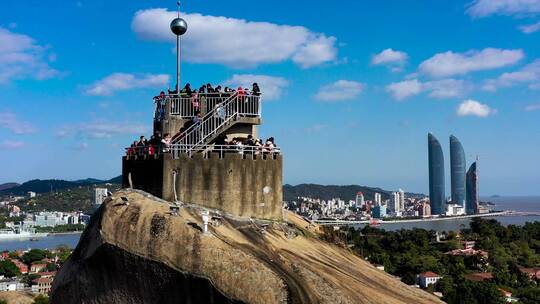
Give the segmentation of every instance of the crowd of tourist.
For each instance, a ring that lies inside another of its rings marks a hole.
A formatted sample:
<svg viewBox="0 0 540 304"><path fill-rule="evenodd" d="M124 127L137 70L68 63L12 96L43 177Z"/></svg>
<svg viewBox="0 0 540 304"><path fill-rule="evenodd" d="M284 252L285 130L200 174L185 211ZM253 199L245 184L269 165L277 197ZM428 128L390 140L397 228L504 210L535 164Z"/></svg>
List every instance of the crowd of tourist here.
<svg viewBox="0 0 540 304"><path fill-rule="evenodd" d="M235 152L241 154L264 154L279 153L273 137L268 138L263 144L262 139L255 138L251 135L248 135L247 139L236 137L229 141L227 138L227 136L222 134L216 139L214 151L219 152Z"/></svg>
<svg viewBox="0 0 540 304"><path fill-rule="evenodd" d="M171 145L172 141L172 137L169 133L165 133L162 137L160 132L156 132L151 136L150 140L146 140L145 136L140 136L139 140L133 142L131 146L127 150L127 155L152 155L170 152Z"/></svg>
<svg viewBox="0 0 540 304"><path fill-rule="evenodd" d="M273 137L268 138L264 142L260 139L254 137L250 135L246 138L235 137L230 140L228 140L227 136L222 134L216 140L213 147L213 151L221 154L226 153L252 154L255 155L263 154L263 155L280 153L279 151ZM172 145L178 135L172 136L168 133L165 133L162 137L160 132L155 132L148 141L145 136L140 136L139 140L133 142L131 146L127 149L127 155L132 156L136 155L140 156L147 155L154 155L164 153L170 153L172 149Z"/></svg>
<svg viewBox="0 0 540 304"><path fill-rule="evenodd" d="M209 97L226 97L236 93L240 95L249 95L260 96L261 92L259 86L255 81L252 85L251 90L247 88L240 86L236 89L225 86L227 87L222 88L221 84L214 87L209 83L201 86L197 89L192 89L190 83L187 83L178 93L178 89L172 90L168 89L168 94L175 97L179 96L183 98L191 97L203 94Z"/></svg>
<svg viewBox="0 0 540 304"><path fill-rule="evenodd" d="M218 85L214 88L210 83L200 86L199 89L192 89L190 83L187 83L179 92L177 89L173 90L168 89L168 95L163 91L158 95L153 98L156 110L154 116L156 121L162 121L165 117L165 107L167 98L171 97L174 98L189 98L191 102L191 105L194 111L200 111L200 102L202 97L228 97L237 94L239 98L239 101L246 101L249 96L260 96L261 92L257 83L255 81L250 89L240 86L236 89L228 87L222 89L222 85Z"/></svg>

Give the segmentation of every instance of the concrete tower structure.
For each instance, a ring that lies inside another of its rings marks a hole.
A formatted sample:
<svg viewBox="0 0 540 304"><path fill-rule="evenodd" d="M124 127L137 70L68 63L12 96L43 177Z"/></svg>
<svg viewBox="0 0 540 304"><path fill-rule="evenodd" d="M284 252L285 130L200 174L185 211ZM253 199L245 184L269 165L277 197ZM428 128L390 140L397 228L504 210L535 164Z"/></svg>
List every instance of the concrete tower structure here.
<svg viewBox="0 0 540 304"><path fill-rule="evenodd" d="M160 137L168 134L173 137L168 144L162 144L160 140L144 145L128 148L122 165L123 186L143 190L167 201L198 205L219 210L237 216L281 220L283 215L282 210L282 157L280 149L272 143L263 147L254 145L252 139L257 137L257 127L262 122L261 103L261 94L257 88L249 94L243 90L232 92L221 92L209 91L201 93L178 87L153 98L156 105L154 116L154 137ZM171 30L177 37L177 83L180 84L180 36L187 31L187 24L179 15L171 23ZM230 145L227 140L236 140L236 145Z"/></svg>
<svg viewBox="0 0 540 304"><path fill-rule="evenodd" d="M461 143L455 136L451 135L450 138L450 159L451 181L451 200L453 204L457 204L465 208L465 193L466 163L464 150Z"/></svg>
<svg viewBox="0 0 540 304"><path fill-rule="evenodd" d="M431 214L437 215L444 214L446 210L445 205L445 188L444 165L444 161L443 152L440 144L436 137L430 133L428 135L428 156L429 178L429 193L431 210Z"/></svg>

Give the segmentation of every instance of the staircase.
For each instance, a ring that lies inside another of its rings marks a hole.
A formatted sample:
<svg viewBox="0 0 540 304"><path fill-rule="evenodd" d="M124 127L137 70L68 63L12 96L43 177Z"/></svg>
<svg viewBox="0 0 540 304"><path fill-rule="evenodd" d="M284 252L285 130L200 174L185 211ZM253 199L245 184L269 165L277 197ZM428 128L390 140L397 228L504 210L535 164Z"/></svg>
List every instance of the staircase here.
<svg viewBox="0 0 540 304"><path fill-rule="evenodd" d="M240 120L245 116L260 117L260 96L246 96L235 93L220 104L216 105L213 109L207 112L200 122L194 124L184 131L184 136L172 143L175 147L174 151L178 153L189 153L200 150L217 138L221 133L225 131Z"/></svg>

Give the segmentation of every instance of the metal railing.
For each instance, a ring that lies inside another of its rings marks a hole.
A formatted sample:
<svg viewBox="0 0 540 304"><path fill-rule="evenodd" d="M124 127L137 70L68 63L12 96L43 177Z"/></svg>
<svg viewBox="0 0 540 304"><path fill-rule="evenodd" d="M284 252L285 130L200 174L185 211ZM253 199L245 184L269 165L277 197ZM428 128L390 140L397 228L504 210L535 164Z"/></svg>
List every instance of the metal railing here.
<svg viewBox="0 0 540 304"><path fill-rule="evenodd" d="M183 132L183 133L173 144L179 143L180 144L185 145L189 148L207 144L207 140L213 136L218 135L221 128L235 121L240 117L260 117L261 110L260 101L260 96L244 95L235 94L230 97L225 102L217 104L212 110L208 111L206 115L200 121L196 122Z"/></svg>
<svg viewBox="0 0 540 304"><path fill-rule="evenodd" d="M179 116L182 118L193 118L198 111L204 114L214 109L217 105L225 102L233 96L238 95L237 93L194 93L190 96L174 95L167 95L164 100L165 106L169 106L169 114ZM260 96L245 94L238 97L243 100L256 99L260 99ZM257 109L247 109L245 114L260 113Z"/></svg>
<svg viewBox="0 0 540 304"><path fill-rule="evenodd" d="M195 154L202 153L204 157L208 157L211 154L218 155L222 158L227 154L238 154L246 156L255 156L260 155L264 157L273 157L281 154L281 150L279 147L263 145L257 146L243 145L197 145L175 144L171 144L154 146L156 145L139 146L126 148L126 155L131 156L156 156L165 153L172 153L173 158L178 158L183 154L190 157Z"/></svg>
<svg viewBox="0 0 540 304"><path fill-rule="evenodd" d="M171 95L166 98L167 103L168 101L170 115L176 115L182 118L193 118L198 111L205 113L214 108L217 104L225 102L228 99L234 94L230 93L207 93L203 94L195 93L193 95L188 97L184 97L176 95Z"/></svg>

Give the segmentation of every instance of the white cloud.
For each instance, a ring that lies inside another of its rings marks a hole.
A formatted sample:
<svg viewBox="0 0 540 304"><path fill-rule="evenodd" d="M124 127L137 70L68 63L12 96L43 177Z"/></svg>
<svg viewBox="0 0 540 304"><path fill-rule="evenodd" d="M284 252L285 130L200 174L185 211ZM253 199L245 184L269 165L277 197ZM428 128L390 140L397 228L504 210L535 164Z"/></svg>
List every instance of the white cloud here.
<svg viewBox="0 0 540 304"><path fill-rule="evenodd" d="M235 88L239 86L250 88L255 81L259 86L264 100L275 100L280 98L284 89L288 86L288 81L281 77L270 76L264 75L242 74L234 74L232 77L224 82L225 85Z"/></svg>
<svg viewBox="0 0 540 304"><path fill-rule="evenodd" d="M456 112L458 116L469 116L486 117L495 114L497 110L491 108L487 105L471 99L469 99L462 102L458 107Z"/></svg>
<svg viewBox="0 0 540 304"><path fill-rule="evenodd" d="M185 59L190 62L199 63L216 63L238 68L251 67L265 63L276 63L291 60L300 66L306 68L335 60L337 55L336 38L319 33L313 32L302 26L279 25L266 22L256 22L240 19L191 13L181 15L188 22L188 32L182 36L182 49ZM141 39L169 42L173 43L176 37L170 32L169 25L172 19L176 17L176 12L160 8L155 9L141 10L135 13L132 23L132 29Z"/></svg>
<svg viewBox="0 0 540 304"><path fill-rule="evenodd" d="M5 141L0 142L0 149L4 150L5 149L9 150L14 149L18 149L23 147L25 142L19 141L3 140Z"/></svg>
<svg viewBox="0 0 540 304"><path fill-rule="evenodd" d="M365 84L359 82L346 80L339 80L335 82L321 87L316 95L314 96L317 100L330 102L335 101L343 101L350 100L355 98L362 92L365 87Z"/></svg>
<svg viewBox="0 0 540 304"><path fill-rule="evenodd" d="M534 33L540 30L540 21L533 24L526 25L522 25L518 27L519 30L526 34L529 34Z"/></svg>
<svg viewBox="0 0 540 304"><path fill-rule="evenodd" d="M370 64L377 65L385 65L390 67L394 71L400 71L407 61L408 57L407 53L400 51L396 51L390 48L388 48L373 56Z"/></svg>
<svg viewBox="0 0 540 304"><path fill-rule="evenodd" d="M85 90L85 93L89 95L104 96L112 95L115 91L122 91L141 88L155 88L160 89L167 85L169 81L169 75L163 74L146 74L138 75L126 73L114 73L88 86Z"/></svg>
<svg viewBox="0 0 540 304"><path fill-rule="evenodd" d="M78 138L83 138L98 139L109 138L120 135L131 135L136 136L144 134L150 130L146 125L142 124L127 122L110 122L98 121L96 122L91 122L78 125L67 126L61 129L56 132L56 137L60 138L64 138L68 136L73 135Z"/></svg>
<svg viewBox="0 0 540 304"><path fill-rule="evenodd" d="M538 59L533 62L527 65L516 71L504 73L497 78L493 79L486 80L482 88L487 91L495 91L500 88L504 87L508 87L520 84L528 84L530 89L540 89L540 59Z"/></svg>
<svg viewBox="0 0 540 304"><path fill-rule="evenodd" d="M534 103L536 104L531 104L526 106L525 109L527 111L533 111L540 110L540 103Z"/></svg>
<svg viewBox="0 0 540 304"><path fill-rule="evenodd" d="M524 57L524 52L520 49L509 50L490 48L486 48L480 51L473 50L463 53L456 53L449 51L443 53L439 53L421 63L419 69L423 74L435 77L445 77L457 75L464 75L471 72L494 69L511 65L516 63Z"/></svg>
<svg viewBox="0 0 540 304"><path fill-rule="evenodd" d="M471 86L467 81L456 79L445 79L425 82L421 82L417 79L411 79L395 83L392 83L386 87L386 91L390 93L396 100L401 100L424 93L428 93L428 96L439 99L458 97L461 97L471 90Z"/></svg>
<svg viewBox="0 0 540 304"><path fill-rule="evenodd" d="M8 82L15 79L25 79L29 78L41 80L57 76L61 73L50 67L47 61L47 48L36 44L35 40L26 35L16 33L0 27L0 84Z"/></svg>
<svg viewBox="0 0 540 304"><path fill-rule="evenodd" d="M496 14L501 15L519 15L540 13L540 0L476 0L469 3L469 7L466 12L474 17L484 17Z"/></svg>
<svg viewBox="0 0 540 304"><path fill-rule="evenodd" d="M36 131L32 124L28 122L18 120L16 114L9 112L0 112L0 127L5 128L11 131L16 134L25 134L32 133Z"/></svg>
<svg viewBox="0 0 540 304"><path fill-rule="evenodd" d="M386 86L386 91L390 93L395 99L400 100L406 99L406 98L420 94L422 91L422 84L416 79L410 79L412 80L407 80L395 83L392 83Z"/></svg>

